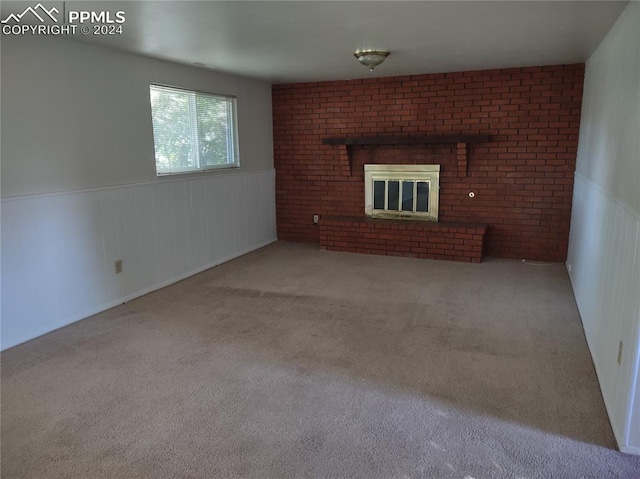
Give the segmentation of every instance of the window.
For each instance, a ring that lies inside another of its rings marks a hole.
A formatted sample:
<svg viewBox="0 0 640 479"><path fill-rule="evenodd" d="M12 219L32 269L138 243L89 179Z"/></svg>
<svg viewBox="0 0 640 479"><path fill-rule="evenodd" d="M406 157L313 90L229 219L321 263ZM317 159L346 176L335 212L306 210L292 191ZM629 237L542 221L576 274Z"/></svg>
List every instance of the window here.
<svg viewBox="0 0 640 479"><path fill-rule="evenodd" d="M151 84L150 92L157 176L203 171L222 168L238 167L239 163L236 118L236 97L210 94Z"/></svg>
<svg viewBox="0 0 640 479"><path fill-rule="evenodd" d="M417 219L438 221L439 165L365 165L365 213L369 216L402 219Z"/></svg>

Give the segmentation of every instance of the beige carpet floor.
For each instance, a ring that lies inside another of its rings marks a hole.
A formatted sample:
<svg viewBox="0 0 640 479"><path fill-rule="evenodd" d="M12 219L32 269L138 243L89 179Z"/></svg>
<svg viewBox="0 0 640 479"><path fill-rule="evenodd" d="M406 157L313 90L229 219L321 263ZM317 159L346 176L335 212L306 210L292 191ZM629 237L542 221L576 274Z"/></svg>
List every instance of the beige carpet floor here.
<svg viewBox="0 0 640 479"><path fill-rule="evenodd" d="M1 430L2 478L433 478L478 479L589 478L640 478L640 458L617 453L564 265L531 265L516 261L490 259L479 265L326 252L312 245L278 243L2 353Z"/></svg>

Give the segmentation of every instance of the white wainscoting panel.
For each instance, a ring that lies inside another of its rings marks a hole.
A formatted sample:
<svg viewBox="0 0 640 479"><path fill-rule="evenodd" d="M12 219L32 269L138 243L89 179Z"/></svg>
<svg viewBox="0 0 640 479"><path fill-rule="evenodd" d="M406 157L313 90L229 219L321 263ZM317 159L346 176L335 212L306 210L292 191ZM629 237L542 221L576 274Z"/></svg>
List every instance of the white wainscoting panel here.
<svg viewBox="0 0 640 479"><path fill-rule="evenodd" d="M605 402L620 449L629 452L640 451L640 398L636 396L638 392L638 370L640 363L640 218L584 176L576 173L575 181L570 243L567 264L570 268L570 277ZM620 341L624 343L621 364L617 362Z"/></svg>
<svg viewBox="0 0 640 479"><path fill-rule="evenodd" d="M273 170L161 180L147 183L51 194L6 198L1 203L2 248L2 293L1 346L5 349L179 280L270 243L276 240L275 205L275 174ZM123 273L115 275L114 261L123 259Z"/></svg>

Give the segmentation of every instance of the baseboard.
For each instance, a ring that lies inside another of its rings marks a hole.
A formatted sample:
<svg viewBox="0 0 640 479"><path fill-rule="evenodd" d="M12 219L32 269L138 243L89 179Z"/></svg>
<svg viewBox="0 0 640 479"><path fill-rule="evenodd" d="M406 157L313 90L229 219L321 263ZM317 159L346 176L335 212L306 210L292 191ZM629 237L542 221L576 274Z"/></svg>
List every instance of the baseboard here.
<svg viewBox="0 0 640 479"><path fill-rule="evenodd" d="M625 453L637 455L640 455L640 447L637 447L624 445L623 435L619 432L615 422L612 419L613 416L610 410L610 404L612 404L605 390L601 385L600 377L602 377L597 364L593 359L592 352L592 346L589 341L589 338L584 328L584 324L582 318L582 313L580 310L580 305L578 302L573 289L573 272L567 269L570 280L571 287L574 297L580 318L584 336L587 344L598 382L599 389L602 395L605 408L614 436L618 450Z"/></svg>
<svg viewBox="0 0 640 479"><path fill-rule="evenodd" d="M187 278L224 263L276 242L277 238L263 242L227 256L208 264L163 282L122 298L110 307L125 303L134 299L183 280ZM105 308L98 312L101 312L110 308Z"/></svg>
<svg viewBox="0 0 640 479"><path fill-rule="evenodd" d="M640 456L640 446L636 447L632 446L624 446L620 448L621 453L622 452L628 454L636 455Z"/></svg>
<svg viewBox="0 0 640 479"><path fill-rule="evenodd" d="M171 285L209 269L276 242L278 238L273 238L217 260L216 261L195 269L188 272L134 293L85 311L67 319L53 324L48 328L35 334L26 335L11 343L1 349L4 351L62 328L132 300Z"/></svg>
<svg viewBox="0 0 640 479"><path fill-rule="evenodd" d="M610 410L610 406L611 402L608 397L604 389L600 387L600 390L603 397L605 408L614 436L618 449L623 452L626 446L623 445L622 434L618 430L615 423L612 419L613 416ZM594 362L594 365L599 385L600 385L600 375L597 367Z"/></svg>
<svg viewBox="0 0 640 479"><path fill-rule="evenodd" d="M598 383L598 387L601 393L607 414L609 423L611 426L618 449L622 450L621 445L622 444L621 437L617 430L615 423L612 419L612 415L609 406L610 402L605 390L601 385L602 384L600 378L602 377L598 368L598 364L594 360L592 350L592 345L590 344L589 337L586 332L583 320L583 315L580 309L580 305L573 289L573 273L568 270L568 276L569 274L571 288L579 315L583 333L590 354L591 362L593 365Z"/></svg>

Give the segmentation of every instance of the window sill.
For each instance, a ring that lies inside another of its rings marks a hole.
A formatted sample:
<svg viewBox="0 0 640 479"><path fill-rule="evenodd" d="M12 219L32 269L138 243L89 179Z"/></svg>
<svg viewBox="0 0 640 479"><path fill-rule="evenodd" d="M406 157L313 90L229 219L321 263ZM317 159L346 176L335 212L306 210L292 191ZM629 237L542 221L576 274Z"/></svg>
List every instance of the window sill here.
<svg viewBox="0 0 640 479"><path fill-rule="evenodd" d="M240 165L222 165L220 166L203 169L183 171L179 171L168 173L156 173L156 177L160 178L165 177L171 177L181 175L194 175L219 171L236 170L240 169Z"/></svg>

